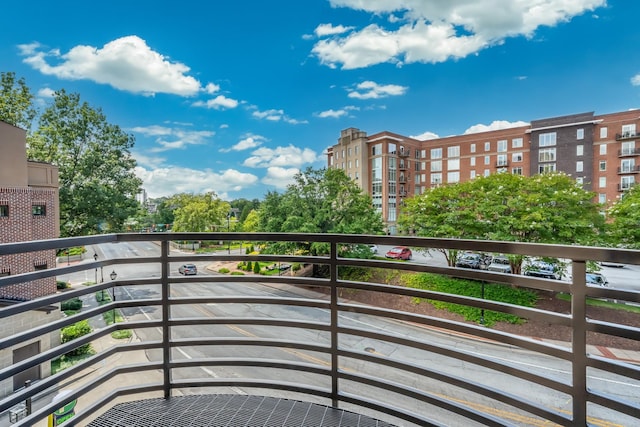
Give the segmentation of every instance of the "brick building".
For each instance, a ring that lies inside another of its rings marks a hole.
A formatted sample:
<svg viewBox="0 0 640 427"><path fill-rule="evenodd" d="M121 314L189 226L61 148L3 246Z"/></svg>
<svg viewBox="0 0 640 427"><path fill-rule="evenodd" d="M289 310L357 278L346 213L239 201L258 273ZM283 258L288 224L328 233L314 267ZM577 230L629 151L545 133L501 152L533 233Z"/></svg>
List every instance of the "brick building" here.
<svg viewBox="0 0 640 427"><path fill-rule="evenodd" d="M0 121L0 243L6 243L50 239L59 237L58 169L50 164L28 161L26 154L26 131ZM0 277L31 272L56 266L56 251L40 251L0 257ZM55 277L50 277L16 285L0 286L0 308L10 305L52 294L57 292ZM26 359L58 344L60 339L57 332L52 334L47 338L35 339L31 342L21 343L10 349L0 351L0 369L14 362ZM21 330L45 324L52 320L57 320L61 314L56 306L46 310L36 310L12 323L4 323L0 333L3 337L10 336ZM51 367L42 365L14 377L13 381L9 380L0 384L0 394L5 395L23 386L26 379L34 380L49 374Z"/></svg>
<svg viewBox="0 0 640 427"><path fill-rule="evenodd" d="M539 173L561 171L571 176L587 190L595 192L599 203L610 204L634 184L640 169L640 147L636 148L636 139L640 140L640 135L636 130L640 117L640 111L627 111L597 116L592 112L534 120L529 125L499 130L459 135L422 141L386 131L369 136L362 130L351 128L342 131L338 143L327 150L328 166L342 169L372 197L374 206L381 214L391 234L396 233L396 222L403 200L438 185L461 182L483 175L506 172L528 176Z"/></svg>

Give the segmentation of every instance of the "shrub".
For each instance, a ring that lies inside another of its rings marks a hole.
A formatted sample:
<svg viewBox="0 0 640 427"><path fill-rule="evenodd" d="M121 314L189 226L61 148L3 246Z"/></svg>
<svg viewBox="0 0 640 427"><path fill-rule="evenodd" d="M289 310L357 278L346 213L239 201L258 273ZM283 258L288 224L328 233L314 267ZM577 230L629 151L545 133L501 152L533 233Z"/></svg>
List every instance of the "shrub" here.
<svg viewBox="0 0 640 427"><path fill-rule="evenodd" d="M219 273L225 274L230 272L231 271L227 268L225 268L223 267L218 270Z"/></svg>
<svg viewBox="0 0 640 427"><path fill-rule="evenodd" d="M244 270L246 267L246 265L244 261L240 262L239 262L236 267L237 269Z"/></svg>
<svg viewBox="0 0 640 427"><path fill-rule="evenodd" d="M251 262L253 261L248 261L245 269L243 270L248 271L253 271L254 267L253 263Z"/></svg>
<svg viewBox="0 0 640 427"><path fill-rule="evenodd" d="M81 309L83 304L81 300L77 297L72 299L64 301L61 304L61 310L66 312L67 311L77 311Z"/></svg>
<svg viewBox="0 0 640 427"><path fill-rule="evenodd" d="M299 271L302 267L300 263L296 263L292 264L292 268L291 266L292 271Z"/></svg>
<svg viewBox="0 0 640 427"><path fill-rule="evenodd" d="M244 273L240 271L234 271L229 274L233 275L244 275Z"/></svg>
<svg viewBox="0 0 640 427"><path fill-rule="evenodd" d="M259 262L255 262L253 266L253 272L256 274L260 274L261 269L260 264Z"/></svg>
<svg viewBox="0 0 640 427"><path fill-rule="evenodd" d="M62 290L66 289L70 287L70 284L67 282L61 281L57 280L59 281L56 281L56 286L58 290Z"/></svg>
<svg viewBox="0 0 640 427"><path fill-rule="evenodd" d="M62 329L61 334L61 342L64 343L72 341L85 335L91 333L92 329L87 320L83 320L81 321ZM79 356L87 354L92 351L90 342L76 348L65 354L65 356Z"/></svg>

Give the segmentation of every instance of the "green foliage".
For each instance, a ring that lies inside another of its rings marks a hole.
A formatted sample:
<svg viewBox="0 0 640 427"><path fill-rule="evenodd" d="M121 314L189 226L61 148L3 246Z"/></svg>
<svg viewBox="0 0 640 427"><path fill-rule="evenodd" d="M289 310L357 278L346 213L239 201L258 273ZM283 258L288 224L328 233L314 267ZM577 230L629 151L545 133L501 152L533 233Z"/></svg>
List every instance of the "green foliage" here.
<svg viewBox="0 0 640 427"><path fill-rule="evenodd" d="M246 263L246 267L243 269L246 271L253 271L254 267L255 268L251 261L249 261ZM258 263L258 267L259 269L259 265ZM256 263L257 265L257 262Z"/></svg>
<svg viewBox="0 0 640 427"><path fill-rule="evenodd" d="M92 330L87 320L83 320L81 321L62 329L61 334L61 341L63 344L72 341L85 335L91 333ZM74 357L88 354L92 351L90 342L74 349L64 355Z"/></svg>
<svg viewBox="0 0 640 427"><path fill-rule="evenodd" d="M234 271L229 274L231 275L244 275L244 273L240 271Z"/></svg>
<svg viewBox="0 0 640 427"><path fill-rule="evenodd" d="M80 96L60 90L55 92L52 103L40 116L38 129L28 137L28 155L30 159L55 164L59 169L60 224L62 237L123 231L125 219L135 214L138 205L135 199L142 182L134 173L136 162L130 151L134 144L134 137L123 132L118 126L109 124L100 109L95 109L80 101Z"/></svg>
<svg viewBox="0 0 640 427"><path fill-rule="evenodd" d="M301 270L302 266L300 263L293 263L291 269L295 272Z"/></svg>
<svg viewBox="0 0 640 427"><path fill-rule="evenodd" d="M609 225L608 229L610 240L613 244L620 245L626 248L635 249L640 249L640 185L636 185L624 193L622 198L618 200L608 209L607 214L612 221Z"/></svg>
<svg viewBox="0 0 640 427"><path fill-rule="evenodd" d="M127 330L118 330L111 333L111 336L115 339L126 339L131 338L133 334L131 330L125 329Z"/></svg>
<svg viewBox="0 0 640 427"><path fill-rule="evenodd" d="M419 274L406 274L402 276L403 282L409 287L451 294L482 298L482 283L474 281L426 273ZM484 288L484 299L528 307L533 307L537 300L537 294L531 291L497 284L485 283ZM461 314L468 321L480 322L482 313L480 308L432 300L425 300L438 308ZM504 313L484 310L484 325L491 326L497 322L522 323L523 320L516 316Z"/></svg>
<svg viewBox="0 0 640 427"><path fill-rule="evenodd" d="M223 267L218 270L219 273L224 274L228 273L231 271L227 268Z"/></svg>
<svg viewBox="0 0 640 427"><path fill-rule="evenodd" d="M227 231L227 215L230 209L229 203L222 200L214 192L210 192L203 195L194 195L184 193L172 196L169 201L174 208L174 216L173 231L180 232L196 232L221 231Z"/></svg>
<svg viewBox="0 0 640 427"><path fill-rule="evenodd" d="M65 312L70 311L79 311L82 307L83 303L78 297L72 299L64 301L61 304L61 310Z"/></svg>
<svg viewBox="0 0 640 427"><path fill-rule="evenodd" d="M56 286L57 290L62 290L67 289L70 287L70 283L58 280L56 282Z"/></svg>
<svg viewBox="0 0 640 427"><path fill-rule="evenodd" d="M259 262L255 262L253 265L253 271L255 274L259 274L261 270L261 267Z"/></svg>
<svg viewBox="0 0 640 427"><path fill-rule="evenodd" d="M15 73L11 72L0 72L0 120L25 130L30 130L32 125L33 120L37 113L36 109L33 106L34 96L26 84L24 78L17 79Z"/></svg>

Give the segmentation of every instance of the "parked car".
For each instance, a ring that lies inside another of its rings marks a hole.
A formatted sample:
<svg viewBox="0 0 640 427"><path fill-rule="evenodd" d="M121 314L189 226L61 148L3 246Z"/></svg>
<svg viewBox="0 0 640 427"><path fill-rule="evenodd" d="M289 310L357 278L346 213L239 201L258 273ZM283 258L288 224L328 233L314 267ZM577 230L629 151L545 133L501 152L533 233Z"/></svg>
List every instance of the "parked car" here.
<svg viewBox="0 0 640 427"><path fill-rule="evenodd" d="M492 271L497 272L510 274L512 271L509 259L504 256L495 256L490 264L487 268L488 271Z"/></svg>
<svg viewBox="0 0 640 427"><path fill-rule="evenodd" d="M534 261L526 267L524 274L528 276L538 277L557 280L558 280L562 277L558 274L554 265L550 263L541 261Z"/></svg>
<svg viewBox="0 0 640 427"><path fill-rule="evenodd" d="M469 252L465 253L459 257L455 265L456 267L463 268L479 269L486 268L487 265L490 264L490 258L483 254L473 253Z"/></svg>
<svg viewBox="0 0 640 427"><path fill-rule="evenodd" d="M396 246L389 250L385 255L386 258L398 259L407 260L411 260L412 256L412 251L408 247L400 246Z"/></svg>
<svg viewBox="0 0 640 427"><path fill-rule="evenodd" d="M369 244L368 246L371 251L373 254L377 254L378 253L378 249L377 245L373 244Z"/></svg>
<svg viewBox="0 0 640 427"><path fill-rule="evenodd" d="M178 272L186 276L187 275L196 275L197 273L197 268L195 264L183 264L178 268Z"/></svg>
<svg viewBox="0 0 640 427"><path fill-rule="evenodd" d="M591 272L587 272L589 273L586 273L586 283L590 285L604 286L608 286L608 281L604 275L600 273Z"/></svg>

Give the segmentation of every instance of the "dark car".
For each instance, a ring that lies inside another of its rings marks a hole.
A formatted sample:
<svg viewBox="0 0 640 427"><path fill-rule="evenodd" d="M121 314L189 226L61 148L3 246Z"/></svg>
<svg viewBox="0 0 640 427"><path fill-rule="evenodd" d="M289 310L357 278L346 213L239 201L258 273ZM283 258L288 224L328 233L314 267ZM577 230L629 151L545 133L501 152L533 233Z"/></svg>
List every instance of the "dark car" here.
<svg viewBox="0 0 640 427"><path fill-rule="evenodd" d="M412 256L412 251L408 247L400 246L396 246L389 250L385 255L386 258L406 260L411 260Z"/></svg>
<svg viewBox="0 0 640 427"><path fill-rule="evenodd" d="M527 266L524 273L525 275L529 276L545 278L559 280L560 276L557 272L553 264L545 262L540 261L536 261Z"/></svg>
<svg viewBox="0 0 640 427"><path fill-rule="evenodd" d="M178 272L181 274L186 275L196 275L197 273L197 268L195 264L183 264L178 268Z"/></svg>
<svg viewBox="0 0 640 427"><path fill-rule="evenodd" d="M473 253L465 253L459 257L455 265L456 267L463 268L479 269L484 268L488 265L489 258L481 254Z"/></svg>

